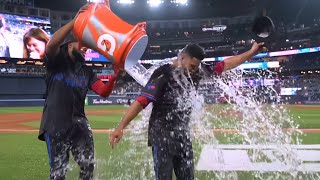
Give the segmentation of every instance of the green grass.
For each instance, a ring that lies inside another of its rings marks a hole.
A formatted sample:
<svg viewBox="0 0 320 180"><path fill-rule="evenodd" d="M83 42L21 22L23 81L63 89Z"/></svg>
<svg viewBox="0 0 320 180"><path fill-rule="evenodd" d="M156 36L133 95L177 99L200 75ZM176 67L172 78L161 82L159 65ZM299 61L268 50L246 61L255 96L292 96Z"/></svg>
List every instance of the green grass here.
<svg viewBox="0 0 320 180"><path fill-rule="evenodd" d="M292 110L290 111L295 119L297 119L298 122L300 126L299 128L320 128L320 111L314 110Z"/></svg>
<svg viewBox="0 0 320 180"><path fill-rule="evenodd" d="M320 111L315 110L311 110L305 109L307 110L289 110L295 120L299 124L299 128L320 128ZM95 129L107 129L116 127L124 113L115 112L107 115L87 115L90 122L91 127ZM238 123L238 119L229 119L220 117L221 122L214 122L215 128L230 128L234 127ZM121 106L87 106L85 110L122 110L127 107ZM40 120L36 120L32 122L25 123L25 125L31 126L39 129ZM31 112L31 110L38 110L41 108L26 108L21 112ZM15 110L19 110L22 108L8 108L9 111ZM220 108L220 106L217 107Z"/></svg>
<svg viewBox="0 0 320 180"><path fill-rule="evenodd" d="M13 113L30 112L42 112L43 107L1 107L0 110L0 114L3 113ZM121 105L111 105L107 106L86 106L85 109L88 110L117 110L126 109L126 107Z"/></svg>
<svg viewBox="0 0 320 180"><path fill-rule="evenodd" d="M0 134L0 173L1 171L0 179L11 179L15 180L24 179L35 179L36 176L39 179L48 179L47 175L49 171L48 166L47 154L45 144L40 142L37 138L37 134Z"/></svg>
<svg viewBox="0 0 320 180"><path fill-rule="evenodd" d="M95 151L97 163L95 174L98 179L110 179L118 177L121 179L154 179L148 174L153 173L152 160L150 150L147 146L145 137L138 143L129 139L137 135L126 135L126 137L113 151L108 144L108 134L94 134L95 146ZM48 178L49 170L48 160L46 146L44 142L37 140L37 134L21 133L16 134L0 134L0 179L9 180L13 179L22 180L40 180ZM299 123L301 128L320 128L320 111L312 110L291 110L292 115ZM92 128L114 128L118 123L123 113L116 112L108 115L87 115ZM0 108L0 113L35 112L42 112L42 107L24 107L20 108ZM241 144L241 138L236 135L217 135L220 144L227 143ZM306 134L302 136L303 144L320 144L320 133L318 134ZM112 110L125 109L125 106L87 106L85 110ZM68 174L68 179L72 180L77 178L79 170L71 158L71 169ZM196 172L196 177L200 179L212 179L216 176L211 172ZM250 173L237 173L240 180L254 179ZM197 163L201 148L195 144L195 163ZM40 122L36 120L25 124L38 128ZM270 177L273 174L266 174L266 177ZM228 119L223 120L228 121Z"/></svg>
<svg viewBox="0 0 320 180"><path fill-rule="evenodd" d="M30 112L41 112L43 107L1 107L0 110L0 114L7 113L15 113Z"/></svg>
<svg viewBox="0 0 320 180"><path fill-rule="evenodd" d="M35 121L23 123L23 125L32 126L30 127L39 128L40 126L40 120L36 120L38 121Z"/></svg>
<svg viewBox="0 0 320 180"><path fill-rule="evenodd" d="M300 126L300 128L320 128L320 111L314 110L310 110L306 109L304 110L290 110L290 112L293 116L294 118ZM90 121L93 128L109 128L109 127L114 125L120 120L123 113L116 113L116 115L103 115L103 117L97 116L87 116ZM42 111L42 107L16 107L10 108L12 107L8 108L0 108L0 114L3 113L9 113L30 112L40 112ZM117 105L111 105L109 106L86 106L85 109L88 110L123 110L127 108L125 106ZM35 122L27 123L27 124L32 126L35 127L39 127L39 123L35 118ZM232 128L237 121L232 119L229 125ZM217 109L220 109L225 107L227 105L218 105L213 108ZM222 127L219 123L218 121L215 125L217 129L218 128ZM221 118L219 119L223 120L223 124L226 125L225 121L230 121L227 119ZM225 127L223 128L227 128L229 127Z"/></svg>
<svg viewBox="0 0 320 180"><path fill-rule="evenodd" d="M23 134L0 134L0 173L1 171L0 179L12 180L42 180L48 178L49 169L47 153L45 142L37 140L37 134L25 133ZM125 179L124 175L130 175L132 179L142 179L140 176L152 178L148 175L152 169L152 162L151 151L144 142L138 144L134 143L130 143L129 139L122 141L113 151L108 144L107 134L94 134L95 145L96 149L96 156L97 164L95 174L100 179L110 179L118 177L123 177L120 179ZM306 134L303 138L305 144L320 144L320 134ZM79 171L71 156L70 161L72 170L68 172L68 180L76 179ZM203 179L213 178L215 174L208 172L196 172L196 177ZM239 173L239 178L244 180L252 178L250 173ZM195 163L197 163L199 152L196 152ZM222 141L223 136L217 138ZM195 151L199 151L199 148L195 147Z"/></svg>
<svg viewBox="0 0 320 180"><path fill-rule="evenodd" d="M90 115L86 117L89 119L89 120L91 127L95 129L104 129L115 128L119 123L123 114L124 113L113 113L115 114L101 115ZM27 122L22 124L36 128L39 128L40 124L40 120L36 120L38 121Z"/></svg>
<svg viewBox="0 0 320 180"><path fill-rule="evenodd" d="M113 128L118 125L120 121L123 114L124 113L114 113L116 114L100 115L89 115L88 118L90 122L91 127L95 129L103 129L108 128L106 129Z"/></svg>

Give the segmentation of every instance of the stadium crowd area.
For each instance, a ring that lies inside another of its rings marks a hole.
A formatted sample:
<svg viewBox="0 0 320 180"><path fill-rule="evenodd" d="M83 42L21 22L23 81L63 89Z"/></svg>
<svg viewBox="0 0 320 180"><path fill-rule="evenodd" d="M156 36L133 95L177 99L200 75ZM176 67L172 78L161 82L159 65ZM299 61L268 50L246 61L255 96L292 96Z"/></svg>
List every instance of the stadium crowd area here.
<svg viewBox="0 0 320 180"><path fill-rule="evenodd" d="M142 58L145 60L162 59L175 57L182 48L187 44L191 42L199 42L205 49L207 58L222 56L236 55L250 48L252 40L256 38L251 31L253 18L240 23L232 24L227 24L225 30L221 31L204 30L203 28L211 28L219 24L213 23L210 19L204 20L198 20L201 22L189 28L185 28L190 20L180 20L176 23L170 22L160 28L160 23L155 21L151 22L152 26L148 27L148 34L150 42ZM279 61L282 68L275 70L281 76L280 82L272 86L279 94L281 88L296 87L301 89L296 93L308 100L313 99L320 100L320 82L319 84L320 70L320 53L310 53L304 54L280 57L254 59L249 62ZM317 46L320 39L319 33L320 27L320 18L314 19L312 23L306 24L290 23L286 24L277 20L275 36L269 38L267 44L270 51L276 51L298 49ZM0 65L0 76L29 76L44 77L46 72L44 65L26 64L19 64L10 61ZM111 95L133 95L137 95L143 87L137 83L128 74L123 73ZM107 64L103 63L98 65L93 62L88 62L101 79L107 80L109 75L113 73L111 64ZM221 96L222 91L209 84L203 84L198 88L201 93L215 97ZM20 34L25 31L23 24L19 25L19 22L12 21L8 17L8 24L15 24L14 28L9 30L14 34ZM249 84L242 88L244 92L253 85ZM291 71L291 75L281 75L281 73ZM256 87L263 89L263 85L255 84ZM309 71L314 73L310 75Z"/></svg>
<svg viewBox="0 0 320 180"><path fill-rule="evenodd" d="M150 45L144 54L143 59L162 59L175 56L181 48L183 48L185 44L192 42L196 42L205 48L208 57L225 56L241 53L250 47L253 39L260 40L252 33L251 28L253 23L253 19L249 19L241 23L231 24L226 23L226 29L222 31L210 30L203 31L203 28L211 28L218 25L213 23L210 19L206 20L199 20L200 23L196 25L189 25L193 27L185 27L188 23L193 24L193 21L169 22L161 26L156 23L158 22L152 22L156 24L148 28L148 34L150 41ZM317 46L320 39L319 33L320 27L320 18L316 18L310 23L305 24L293 23L285 23L279 20L275 26L275 32L266 42L269 51L275 51L297 49L301 48Z"/></svg>
<svg viewBox="0 0 320 180"><path fill-rule="evenodd" d="M271 59L266 58L264 61L272 61L276 60L280 61L283 68L275 70L275 74L281 75L280 82L280 88L302 88L298 92L299 95L313 96L312 99L319 97L320 91L320 53L307 53L303 54L289 56L279 57ZM42 65L37 65L25 64L21 65L13 63L9 64L0 64L0 76L31 76L44 77L46 72L46 68ZM117 84L112 93L114 95L120 95L133 94L137 93L141 91L142 86L135 82L134 79L124 72L119 79ZM109 75L113 73L111 64L105 64L98 66L91 64L94 70L98 75L98 77L103 77L104 80L107 80L107 76ZM215 92L212 94L217 94L222 93L208 85L209 84L205 84L199 87L199 91L201 91L205 94L210 94L211 92ZM252 73L246 74L247 79L255 79L254 74L262 70L251 70ZM247 81L244 86L258 86L261 84L251 84ZM286 72L290 72L289 75L282 75L280 71ZM250 60L253 61L263 61L263 59L258 59L256 60ZM106 76L102 76L105 74Z"/></svg>

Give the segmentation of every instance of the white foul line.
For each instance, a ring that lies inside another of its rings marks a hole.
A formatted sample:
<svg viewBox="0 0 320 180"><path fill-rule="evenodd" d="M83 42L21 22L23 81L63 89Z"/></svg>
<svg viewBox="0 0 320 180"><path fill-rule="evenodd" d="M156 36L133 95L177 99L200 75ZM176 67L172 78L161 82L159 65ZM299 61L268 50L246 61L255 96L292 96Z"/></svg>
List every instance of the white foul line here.
<svg viewBox="0 0 320 180"><path fill-rule="evenodd" d="M259 146L241 145L219 145L215 146L209 145L204 146L199 159L196 169L199 171L251 171L274 172L290 172L293 167L296 171L307 172L320 172L320 144L313 145L294 145L287 147L292 148L291 152L297 160L301 161L302 163L296 166L292 165L285 165L277 160L274 155L273 150L281 147L273 145L263 147ZM265 156L270 161L260 162L252 162L248 153L248 151L253 149L259 149Z"/></svg>

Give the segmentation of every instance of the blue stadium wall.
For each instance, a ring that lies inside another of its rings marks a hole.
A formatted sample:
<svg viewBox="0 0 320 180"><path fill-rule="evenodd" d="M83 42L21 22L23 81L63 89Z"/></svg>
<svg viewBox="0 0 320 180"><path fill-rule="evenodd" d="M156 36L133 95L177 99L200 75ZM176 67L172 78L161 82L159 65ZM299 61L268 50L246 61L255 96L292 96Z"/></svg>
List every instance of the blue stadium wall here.
<svg viewBox="0 0 320 180"><path fill-rule="evenodd" d="M40 77L17 77L9 76L7 77L0 77L0 107L10 107L33 106L42 106L44 103L44 96L46 88L45 82L44 78ZM86 101L86 105L109 105L124 104L128 104L134 101L135 97L119 96L111 96L107 98L102 98L97 95L88 94ZM295 104L320 104L320 101L307 101L299 99L295 96L290 98L286 97L282 98L284 103ZM211 97L205 97L206 103L211 104L216 103L215 98Z"/></svg>
<svg viewBox="0 0 320 180"><path fill-rule="evenodd" d="M44 79L41 77L30 77L32 76L20 77L9 76L7 77L1 77L0 80L0 105L1 107L20 106L39 106L43 104L44 102L43 95L44 97L46 87Z"/></svg>
<svg viewBox="0 0 320 180"><path fill-rule="evenodd" d="M0 107L10 107L33 106L42 106L44 103L44 97L46 86L44 78L40 77L17 77L10 76L6 77L0 77ZM89 94L86 99L86 105L107 105L124 104L128 104L134 100L134 97L130 98L131 97L117 96L111 96L107 98L102 98L97 95L93 95Z"/></svg>

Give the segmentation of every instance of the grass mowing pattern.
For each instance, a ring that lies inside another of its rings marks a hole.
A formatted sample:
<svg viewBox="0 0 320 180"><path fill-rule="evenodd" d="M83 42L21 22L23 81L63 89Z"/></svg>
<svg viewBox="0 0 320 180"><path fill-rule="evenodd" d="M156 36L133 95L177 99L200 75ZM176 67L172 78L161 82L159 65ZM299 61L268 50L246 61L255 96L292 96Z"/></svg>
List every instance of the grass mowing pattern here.
<svg viewBox="0 0 320 180"><path fill-rule="evenodd" d="M36 133L20 133L18 134L0 134L0 179L8 179L27 180L31 179L40 180L48 178L49 170L47 151L45 143L38 140ZM133 172L132 179L141 179L138 175L140 171L145 169L145 165L135 163L142 158L141 153L128 159L124 154L130 150L136 150L134 144L124 141L113 150L108 144L108 134L94 134L95 141L97 165L95 175L100 179L112 179L120 176L125 171L129 170ZM300 116L298 120L301 128L320 128L320 111L305 109L307 110L291 110L292 115L296 118ZM92 128L114 128L118 123L123 113L115 113L108 115L89 115L88 118L90 121ZM21 108L0 108L0 113L35 112L42 112L42 107L26 107ZM304 144L320 144L320 133L314 134L306 134L302 136ZM67 179L76 179L78 175L79 170L70 156L70 162L71 170L69 171ZM241 143L241 138L234 137L237 135L222 135L216 137L222 144L228 140L232 139L234 144ZM125 106L87 106L86 110L110 110L124 109ZM196 172L196 176L200 179L214 178L214 174L210 172ZM242 180L250 179L254 179L250 173L240 172L238 177ZM151 152L146 143L144 149L138 149L142 152L146 152L143 158L147 158L151 159ZM195 146L195 162L196 164L200 153L200 147ZM39 121L35 120L35 122L30 122L26 124L39 128Z"/></svg>

